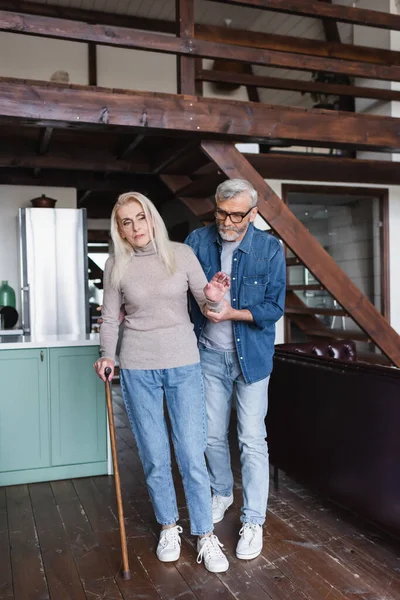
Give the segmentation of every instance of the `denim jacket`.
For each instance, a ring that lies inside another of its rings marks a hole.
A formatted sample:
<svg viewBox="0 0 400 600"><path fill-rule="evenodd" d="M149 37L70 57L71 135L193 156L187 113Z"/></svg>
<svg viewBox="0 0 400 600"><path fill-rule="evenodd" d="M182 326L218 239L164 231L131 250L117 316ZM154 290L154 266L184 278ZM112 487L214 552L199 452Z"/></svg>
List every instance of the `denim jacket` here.
<svg viewBox="0 0 400 600"><path fill-rule="evenodd" d="M235 345L246 383L252 383L268 376L272 370L275 334L275 324L283 314L285 301L286 264L283 250L279 241L269 234L256 228L250 223L245 236L233 254L231 278L231 302L234 309L248 309L253 315L254 323L239 321L233 321ZM185 243L192 247L209 281L221 267L221 239L214 224L194 231L187 237ZM206 321L196 302L191 297L191 312L195 332L198 340Z"/></svg>

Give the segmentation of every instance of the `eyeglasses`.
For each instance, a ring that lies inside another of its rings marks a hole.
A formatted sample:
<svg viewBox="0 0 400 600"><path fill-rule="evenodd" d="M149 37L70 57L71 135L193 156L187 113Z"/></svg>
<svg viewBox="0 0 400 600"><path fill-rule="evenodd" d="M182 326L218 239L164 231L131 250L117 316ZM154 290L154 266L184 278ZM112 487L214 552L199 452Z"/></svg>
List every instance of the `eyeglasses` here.
<svg viewBox="0 0 400 600"><path fill-rule="evenodd" d="M216 209L215 212L215 216L216 220L221 221L225 221L227 217L229 217L232 223L241 223L246 216L250 213L253 207L252 207L245 213L229 213L225 211L220 209Z"/></svg>

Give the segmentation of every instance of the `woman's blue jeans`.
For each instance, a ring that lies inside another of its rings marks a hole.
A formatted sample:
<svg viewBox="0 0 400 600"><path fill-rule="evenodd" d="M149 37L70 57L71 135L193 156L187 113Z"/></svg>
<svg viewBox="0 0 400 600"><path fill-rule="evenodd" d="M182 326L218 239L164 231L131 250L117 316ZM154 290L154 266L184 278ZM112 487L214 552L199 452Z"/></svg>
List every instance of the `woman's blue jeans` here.
<svg viewBox="0 0 400 600"><path fill-rule="evenodd" d="M161 525L174 524L178 519L178 510L171 468L170 444L164 412L164 394L172 428L172 438L177 462L182 477L191 525L191 534L196 535L206 534L213 531L210 483L204 455L207 441L205 398L201 368L199 363L186 366L161 370L135 370L121 369L121 387L128 416L136 440L156 518Z"/></svg>

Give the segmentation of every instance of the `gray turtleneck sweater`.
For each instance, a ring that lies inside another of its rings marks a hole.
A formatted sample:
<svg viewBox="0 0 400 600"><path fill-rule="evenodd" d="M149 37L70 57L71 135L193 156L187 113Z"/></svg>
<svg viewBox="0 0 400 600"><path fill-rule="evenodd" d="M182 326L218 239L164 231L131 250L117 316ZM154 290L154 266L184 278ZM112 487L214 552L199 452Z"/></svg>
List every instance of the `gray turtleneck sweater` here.
<svg viewBox="0 0 400 600"><path fill-rule="evenodd" d="M103 322L100 331L101 356L114 360L119 328L118 316L121 304L125 304L125 323L119 359L121 368L128 369L163 369L184 366L199 362L199 355L196 338L188 312L187 292L190 290L200 307L205 304L206 300L203 289L207 281L200 263L190 247L183 244L173 243L176 259L176 272L171 276L155 252L151 241L145 248L135 250L122 278L119 290L112 287L110 278L115 258L111 257L107 260L104 275L104 295L102 313Z"/></svg>

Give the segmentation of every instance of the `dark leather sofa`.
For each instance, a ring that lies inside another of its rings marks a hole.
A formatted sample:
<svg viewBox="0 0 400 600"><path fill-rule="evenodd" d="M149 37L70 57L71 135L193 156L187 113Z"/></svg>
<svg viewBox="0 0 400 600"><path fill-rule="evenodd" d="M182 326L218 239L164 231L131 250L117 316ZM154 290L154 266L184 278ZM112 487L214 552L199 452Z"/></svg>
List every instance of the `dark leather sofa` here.
<svg viewBox="0 0 400 600"><path fill-rule="evenodd" d="M340 504L373 521L396 535L400 535L400 369L357 363L354 343L321 339L315 343L277 345L269 391L269 408L267 420L268 436L271 463L303 482L309 484Z"/></svg>

